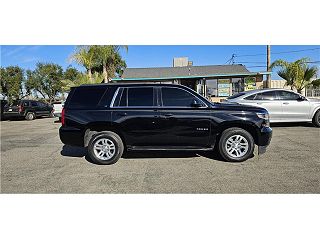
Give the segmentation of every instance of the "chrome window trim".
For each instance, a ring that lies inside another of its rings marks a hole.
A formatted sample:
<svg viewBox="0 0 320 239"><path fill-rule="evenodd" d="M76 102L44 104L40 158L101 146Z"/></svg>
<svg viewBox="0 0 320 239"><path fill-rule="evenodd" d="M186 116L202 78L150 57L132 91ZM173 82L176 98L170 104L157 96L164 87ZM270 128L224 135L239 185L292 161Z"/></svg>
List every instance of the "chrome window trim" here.
<svg viewBox="0 0 320 239"><path fill-rule="evenodd" d="M146 109L147 108L157 108L159 107L154 105L152 106L114 106L114 103L117 96L120 90L121 89L126 90L124 89L135 88L152 88L153 90L153 102L154 100L155 87L153 86L145 86L141 87L135 86L127 86L125 87L118 87L112 99L110 106L110 108L142 108ZM128 95L127 96L127 105L128 103ZM128 90L127 89L127 94L128 94ZM152 103L155 104L155 102Z"/></svg>
<svg viewBox="0 0 320 239"><path fill-rule="evenodd" d="M121 87L118 87L114 94L114 95L110 104L110 108L113 108L114 103L119 91Z"/></svg>
<svg viewBox="0 0 320 239"><path fill-rule="evenodd" d="M114 95L110 104L110 108L115 108L132 109L136 108L141 109L145 109L149 108L153 109L172 108L177 108L196 109L202 109L209 108L209 106L202 100L194 94L183 88L172 86L173 87L163 86L156 86L158 87L152 86L144 86L144 88L153 88L153 92L156 93L157 99L159 102L154 102L154 104L157 103L156 104L160 103L162 105L144 106L114 106L114 104L115 100L119 93L120 89L131 88L139 88L141 87L133 86L128 86L126 87L118 87L114 94ZM204 104L204 106L195 108L196 107L186 106L164 106L162 100L162 88L174 88L182 90L190 94ZM159 89L158 94L157 96L157 89Z"/></svg>

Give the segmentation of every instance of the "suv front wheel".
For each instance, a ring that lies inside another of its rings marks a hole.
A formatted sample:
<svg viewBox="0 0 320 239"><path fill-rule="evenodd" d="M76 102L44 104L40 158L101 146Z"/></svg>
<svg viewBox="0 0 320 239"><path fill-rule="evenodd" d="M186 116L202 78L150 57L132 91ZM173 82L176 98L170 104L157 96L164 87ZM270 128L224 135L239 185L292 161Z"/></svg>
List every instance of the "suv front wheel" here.
<svg viewBox="0 0 320 239"><path fill-rule="evenodd" d="M123 142L122 141L119 135L118 135L113 132L109 131L94 135L90 140L88 146L88 153L93 162L98 164L107 165L116 163L122 155L124 150Z"/></svg>
<svg viewBox="0 0 320 239"><path fill-rule="evenodd" d="M224 131L223 132L219 141L219 151L221 155L226 161L233 162L242 162L246 160L252 156L254 149L254 140L251 134L245 130L240 128L231 128Z"/></svg>

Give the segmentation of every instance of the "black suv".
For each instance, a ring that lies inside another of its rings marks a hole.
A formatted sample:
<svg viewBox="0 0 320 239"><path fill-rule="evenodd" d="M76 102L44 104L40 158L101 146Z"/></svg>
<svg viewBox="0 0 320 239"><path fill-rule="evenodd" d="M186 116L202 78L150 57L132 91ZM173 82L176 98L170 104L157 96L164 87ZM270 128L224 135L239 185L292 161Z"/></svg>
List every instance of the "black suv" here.
<svg viewBox="0 0 320 239"><path fill-rule="evenodd" d="M99 85L85 85L71 89L62 112L62 125L59 131L61 140L64 144L78 146L88 147L88 154L95 163L102 164L114 164L122 155L124 150L168 150L199 151L217 149L225 160L237 162L245 161L252 156L255 144L259 145L259 153L263 153L270 142L273 130L269 127L269 116L266 110L258 107L229 104L211 103L191 89L182 85L164 84L101 84Z"/></svg>
<svg viewBox="0 0 320 239"><path fill-rule="evenodd" d="M3 113L3 117L6 118L24 118L27 120L32 120L36 118L37 117L44 116L48 116L53 117L53 106L37 101L31 100L17 100L4 106Z"/></svg>

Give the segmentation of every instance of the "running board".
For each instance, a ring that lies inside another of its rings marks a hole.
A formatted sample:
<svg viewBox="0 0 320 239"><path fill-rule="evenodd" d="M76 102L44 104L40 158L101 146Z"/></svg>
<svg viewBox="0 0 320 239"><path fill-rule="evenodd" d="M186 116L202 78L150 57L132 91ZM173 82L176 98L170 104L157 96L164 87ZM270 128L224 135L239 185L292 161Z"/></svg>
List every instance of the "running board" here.
<svg viewBox="0 0 320 239"><path fill-rule="evenodd" d="M209 151L214 149L212 148L196 147L192 146L128 146L127 150L130 151L168 151Z"/></svg>

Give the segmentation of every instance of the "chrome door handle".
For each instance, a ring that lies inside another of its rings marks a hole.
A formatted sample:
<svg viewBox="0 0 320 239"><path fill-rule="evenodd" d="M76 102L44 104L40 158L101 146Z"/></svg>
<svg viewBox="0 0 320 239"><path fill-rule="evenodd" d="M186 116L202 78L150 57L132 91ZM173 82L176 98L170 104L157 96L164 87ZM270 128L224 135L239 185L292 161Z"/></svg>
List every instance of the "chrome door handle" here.
<svg viewBox="0 0 320 239"><path fill-rule="evenodd" d="M172 117L174 115L169 113L167 114L163 115L166 117Z"/></svg>
<svg viewBox="0 0 320 239"><path fill-rule="evenodd" d="M285 105L286 105L290 104L287 102L282 103Z"/></svg>

